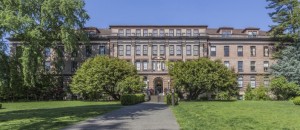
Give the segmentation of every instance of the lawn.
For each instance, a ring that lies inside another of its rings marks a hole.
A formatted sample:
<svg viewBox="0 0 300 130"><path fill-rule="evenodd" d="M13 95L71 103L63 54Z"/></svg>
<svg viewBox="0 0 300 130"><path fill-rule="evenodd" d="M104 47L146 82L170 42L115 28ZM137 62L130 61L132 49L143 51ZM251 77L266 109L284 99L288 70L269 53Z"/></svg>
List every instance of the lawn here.
<svg viewBox="0 0 300 130"><path fill-rule="evenodd" d="M22 129L20 130L37 129L43 129L48 130L55 129L59 129L75 123L86 119L92 117L98 116L105 113L122 107L119 102L94 102L72 101L50 101L48 102L31 102L9 103L2 103L2 109L0 109L0 129L3 130L9 129L12 130Z"/></svg>
<svg viewBox="0 0 300 130"><path fill-rule="evenodd" d="M270 130L283 129L287 130L289 129L293 130L300 129L300 106L295 106L292 102L284 101L242 101L228 102L212 101L202 102L180 102L178 106L171 108L176 117L181 129L192 129L215 130L243 130L247 129L264 130L268 129Z"/></svg>

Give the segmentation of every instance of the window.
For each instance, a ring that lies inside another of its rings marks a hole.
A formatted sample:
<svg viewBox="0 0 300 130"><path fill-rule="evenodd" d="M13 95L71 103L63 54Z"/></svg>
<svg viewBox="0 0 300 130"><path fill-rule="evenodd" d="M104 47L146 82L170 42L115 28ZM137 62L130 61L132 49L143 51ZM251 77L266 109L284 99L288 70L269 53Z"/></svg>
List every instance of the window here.
<svg viewBox="0 0 300 130"><path fill-rule="evenodd" d="M136 68L139 72L141 69L141 62L140 61L136 61Z"/></svg>
<svg viewBox="0 0 300 130"><path fill-rule="evenodd" d="M264 77L264 85L265 87L269 87L269 83L270 83L269 77L265 76L267 77Z"/></svg>
<svg viewBox="0 0 300 130"><path fill-rule="evenodd" d="M126 29L126 36L131 36L131 29Z"/></svg>
<svg viewBox="0 0 300 130"><path fill-rule="evenodd" d="M64 57L64 51L65 53L64 49L64 46L58 46L58 54L60 57Z"/></svg>
<svg viewBox="0 0 300 130"><path fill-rule="evenodd" d="M165 63L163 62L161 62L161 70L164 71L165 69Z"/></svg>
<svg viewBox="0 0 300 130"><path fill-rule="evenodd" d="M101 55L105 55L106 51L106 49L104 45L100 45L102 46L99 46L99 54Z"/></svg>
<svg viewBox="0 0 300 130"><path fill-rule="evenodd" d="M264 55L265 57L269 57L269 47L268 46L264 46Z"/></svg>
<svg viewBox="0 0 300 130"><path fill-rule="evenodd" d="M152 69L154 72L157 68L157 62L156 61L152 61Z"/></svg>
<svg viewBox="0 0 300 130"><path fill-rule="evenodd" d="M141 36L141 29L136 29L136 36Z"/></svg>
<svg viewBox="0 0 300 130"><path fill-rule="evenodd" d="M169 36L174 36L174 29L169 29Z"/></svg>
<svg viewBox="0 0 300 130"><path fill-rule="evenodd" d="M143 55L146 56L148 55L148 45L143 45Z"/></svg>
<svg viewBox="0 0 300 130"><path fill-rule="evenodd" d="M44 66L45 64L45 71L48 72L50 71L51 67L51 62L49 61L45 61Z"/></svg>
<svg viewBox="0 0 300 130"><path fill-rule="evenodd" d="M232 36L231 35L231 30L222 30L222 37L225 38Z"/></svg>
<svg viewBox="0 0 300 130"><path fill-rule="evenodd" d="M160 56L164 56L165 54L165 46L164 45L160 45Z"/></svg>
<svg viewBox="0 0 300 130"><path fill-rule="evenodd" d="M210 50L211 48L210 52L211 50L210 55L211 56L216 56L216 46L211 46Z"/></svg>
<svg viewBox="0 0 300 130"><path fill-rule="evenodd" d="M78 64L77 61L72 61L71 66L71 72L75 72L77 68Z"/></svg>
<svg viewBox="0 0 300 130"><path fill-rule="evenodd" d="M159 31L160 34L159 34L161 37L164 36L164 29L160 29L160 33Z"/></svg>
<svg viewBox="0 0 300 130"><path fill-rule="evenodd" d="M251 61L250 64L250 66L251 72L255 72L256 71L255 64L256 62L255 61Z"/></svg>
<svg viewBox="0 0 300 130"><path fill-rule="evenodd" d="M176 29L176 36L181 36L181 29Z"/></svg>
<svg viewBox="0 0 300 130"><path fill-rule="evenodd" d="M198 56L199 54L199 46L198 45L194 45L193 48L193 54L194 56Z"/></svg>
<svg viewBox="0 0 300 130"><path fill-rule="evenodd" d="M187 29L186 32L186 36L191 36L192 34L191 29Z"/></svg>
<svg viewBox="0 0 300 130"><path fill-rule="evenodd" d="M148 68L148 62L147 61L143 61L143 70L147 70Z"/></svg>
<svg viewBox="0 0 300 130"><path fill-rule="evenodd" d="M90 57L92 54L92 46L86 46L86 57Z"/></svg>
<svg viewBox="0 0 300 130"><path fill-rule="evenodd" d="M118 32L118 36L124 36L124 30L123 29L119 29Z"/></svg>
<svg viewBox="0 0 300 130"><path fill-rule="evenodd" d="M238 46L237 51L237 55L240 57L244 56L243 55L243 46Z"/></svg>
<svg viewBox="0 0 300 130"><path fill-rule="evenodd" d="M256 86L256 81L255 76L251 76L250 79L250 86L253 88L257 87Z"/></svg>
<svg viewBox="0 0 300 130"><path fill-rule="evenodd" d="M131 54L131 45L126 45L126 56L130 56Z"/></svg>
<svg viewBox="0 0 300 130"><path fill-rule="evenodd" d="M251 38L255 38L257 35L257 31L248 31L248 37Z"/></svg>
<svg viewBox="0 0 300 130"><path fill-rule="evenodd" d="M78 51L76 50L74 50L71 54L72 57L77 57L78 55Z"/></svg>
<svg viewBox="0 0 300 130"><path fill-rule="evenodd" d="M243 72L243 61L238 61L238 72Z"/></svg>
<svg viewBox="0 0 300 130"><path fill-rule="evenodd" d="M124 54L124 46L123 45L119 45L118 48L118 54L119 56L123 56Z"/></svg>
<svg viewBox="0 0 300 130"><path fill-rule="evenodd" d="M244 77L240 76L238 78L238 87L242 88L243 86L243 78Z"/></svg>
<svg viewBox="0 0 300 130"><path fill-rule="evenodd" d="M136 45L136 49L135 47L136 51L136 55L139 56L141 55L141 45Z"/></svg>
<svg viewBox="0 0 300 130"><path fill-rule="evenodd" d="M186 48L186 55L191 55L191 45L187 45Z"/></svg>
<svg viewBox="0 0 300 130"><path fill-rule="evenodd" d="M224 55L225 57L229 57L229 46L224 46Z"/></svg>
<svg viewBox="0 0 300 130"><path fill-rule="evenodd" d="M269 68L269 61L264 61L264 72L268 72Z"/></svg>
<svg viewBox="0 0 300 130"><path fill-rule="evenodd" d="M169 53L172 57L174 54L174 45L170 45L169 48Z"/></svg>
<svg viewBox="0 0 300 130"><path fill-rule="evenodd" d="M158 36L158 30L157 29L153 29L152 34L152 36Z"/></svg>
<svg viewBox="0 0 300 130"><path fill-rule="evenodd" d="M149 30L145 29L143 31L143 36L148 36L148 31Z"/></svg>
<svg viewBox="0 0 300 130"><path fill-rule="evenodd" d="M193 36L198 36L199 34L199 30L198 29L194 29L193 32Z"/></svg>
<svg viewBox="0 0 300 130"><path fill-rule="evenodd" d="M176 53L177 55L181 55L182 50L181 46L182 47L181 45L176 45Z"/></svg>
<svg viewBox="0 0 300 130"><path fill-rule="evenodd" d="M44 51L45 57L50 57L51 55L51 51L49 47L47 47L47 49L46 47Z"/></svg>
<svg viewBox="0 0 300 130"><path fill-rule="evenodd" d="M157 56L158 46L156 45L152 45L152 54L153 56Z"/></svg>
<svg viewBox="0 0 300 130"><path fill-rule="evenodd" d="M228 68L230 68L230 62L228 61L224 61L224 65Z"/></svg>
<svg viewBox="0 0 300 130"><path fill-rule="evenodd" d="M256 56L256 46L250 46L250 50L251 56Z"/></svg>

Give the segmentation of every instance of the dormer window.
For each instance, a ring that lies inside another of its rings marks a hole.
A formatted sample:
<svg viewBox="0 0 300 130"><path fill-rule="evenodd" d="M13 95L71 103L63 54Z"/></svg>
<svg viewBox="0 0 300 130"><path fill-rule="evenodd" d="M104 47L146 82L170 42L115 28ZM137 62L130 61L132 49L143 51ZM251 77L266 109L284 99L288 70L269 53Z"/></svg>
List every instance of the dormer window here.
<svg viewBox="0 0 300 130"><path fill-rule="evenodd" d="M221 35L222 33L222 37L226 38L231 36L232 32L231 30L222 30L221 33L222 31Z"/></svg>
<svg viewBox="0 0 300 130"><path fill-rule="evenodd" d="M255 38L257 36L258 32L256 31L248 31L248 37L251 38Z"/></svg>

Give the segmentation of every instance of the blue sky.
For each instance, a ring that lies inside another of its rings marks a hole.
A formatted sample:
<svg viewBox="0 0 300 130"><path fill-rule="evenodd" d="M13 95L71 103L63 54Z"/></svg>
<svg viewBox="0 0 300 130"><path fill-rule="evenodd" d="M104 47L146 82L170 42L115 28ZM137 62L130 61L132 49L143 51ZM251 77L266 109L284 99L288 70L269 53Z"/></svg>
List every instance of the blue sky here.
<svg viewBox="0 0 300 130"><path fill-rule="evenodd" d="M264 8L269 4L264 0L85 0L86 4L85 8L89 14L91 18L87 23L86 26L94 26L100 28L106 28L110 25L119 24L157 25L155 24L162 25L207 25L212 28L215 28L223 26L230 26L235 28L258 27L264 30L270 30L269 25L273 24L268 14L271 10Z"/></svg>

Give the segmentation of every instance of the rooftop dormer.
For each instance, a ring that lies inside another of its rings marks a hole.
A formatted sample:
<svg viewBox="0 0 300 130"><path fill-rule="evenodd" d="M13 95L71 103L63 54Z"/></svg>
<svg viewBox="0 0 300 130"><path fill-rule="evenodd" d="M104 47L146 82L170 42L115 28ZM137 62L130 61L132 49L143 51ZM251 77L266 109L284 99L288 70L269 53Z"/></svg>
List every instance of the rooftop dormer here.
<svg viewBox="0 0 300 130"><path fill-rule="evenodd" d="M217 31L217 33L221 34L223 38L224 37L230 37L232 35L233 31L234 28L230 27L220 27Z"/></svg>
<svg viewBox="0 0 300 130"><path fill-rule="evenodd" d="M252 38L256 37L260 34L259 33L260 28L250 27L246 28L241 32L249 35L247 36L250 38Z"/></svg>

